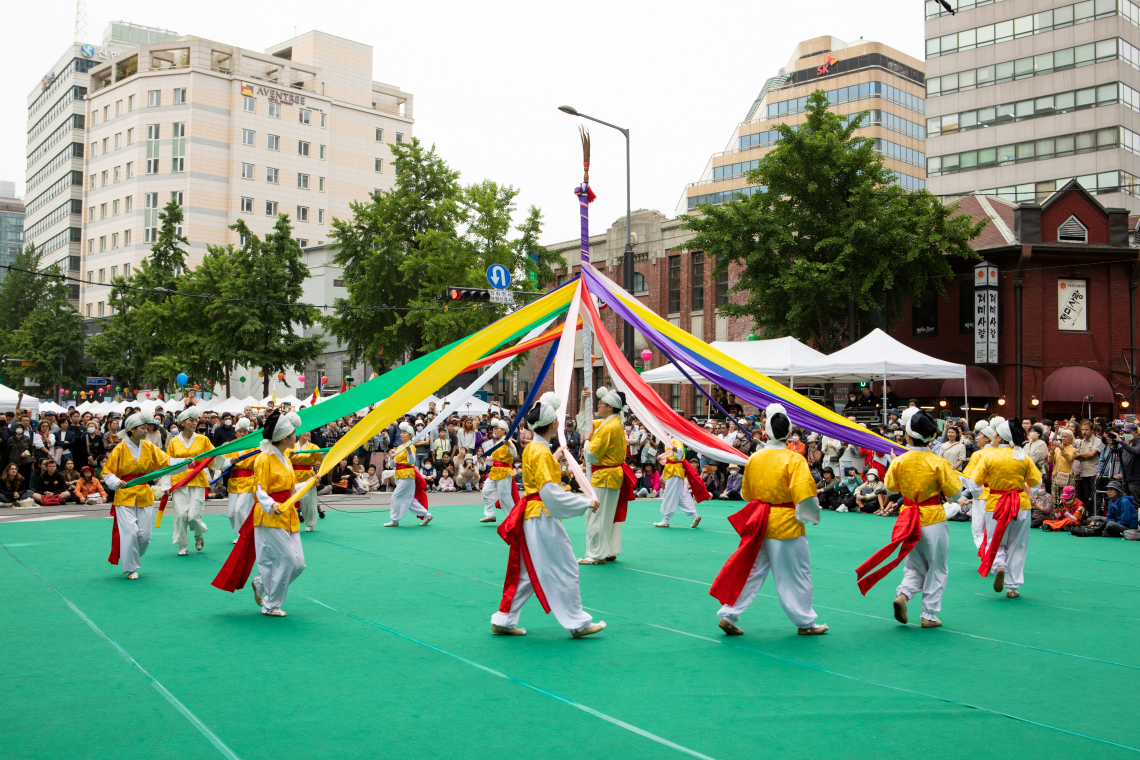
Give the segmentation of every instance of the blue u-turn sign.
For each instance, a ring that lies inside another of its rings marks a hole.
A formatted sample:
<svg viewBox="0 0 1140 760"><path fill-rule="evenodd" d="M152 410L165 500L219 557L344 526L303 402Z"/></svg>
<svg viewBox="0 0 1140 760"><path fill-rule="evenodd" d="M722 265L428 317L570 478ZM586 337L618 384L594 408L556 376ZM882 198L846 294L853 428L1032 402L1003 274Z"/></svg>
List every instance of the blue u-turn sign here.
<svg viewBox="0 0 1140 760"><path fill-rule="evenodd" d="M500 264L494 264L487 268L486 276L489 283L494 289L505 289L509 287L511 283L511 275L508 269L504 266Z"/></svg>

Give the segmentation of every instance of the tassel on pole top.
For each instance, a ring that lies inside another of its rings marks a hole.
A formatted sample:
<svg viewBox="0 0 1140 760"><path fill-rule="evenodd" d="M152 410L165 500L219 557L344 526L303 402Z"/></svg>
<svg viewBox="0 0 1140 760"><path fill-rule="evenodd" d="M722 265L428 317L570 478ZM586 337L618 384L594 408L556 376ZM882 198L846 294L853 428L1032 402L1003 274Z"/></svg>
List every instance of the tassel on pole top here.
<svg viewBox="0 0 1140 760"><path fill-rule="evenodd" d="M596 195L590 187L589 182L590 150L591 152L589 131L583 126L579 125L579 130L582 144L583 154L583 165L584 171L582 184L574 190L575 194L579 196L586 196L586 202L591 203L596 199Z"/></svg>

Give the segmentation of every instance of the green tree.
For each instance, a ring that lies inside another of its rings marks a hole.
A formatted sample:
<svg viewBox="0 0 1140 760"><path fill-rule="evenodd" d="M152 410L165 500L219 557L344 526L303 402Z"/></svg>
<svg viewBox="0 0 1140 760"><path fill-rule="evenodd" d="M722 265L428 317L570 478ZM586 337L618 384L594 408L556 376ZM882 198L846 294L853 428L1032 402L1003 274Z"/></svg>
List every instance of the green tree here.
<svg viewBox="0 0 1140 760"><path fill-rule="evenodd" d="M842 346L850 303L863 324L870 323L872 311L879 311L888 324L899 318L905 298L918 299L929 287L945 298L945 281L953 276L949 259L978 259L968 242L979 235L985 224L956 213L926 191L911 193L893 184L895 176L875 153L873 140L854 136L867 112L846 118L829 111L825 93L820 89L809 95L807 121L795 128L778 124L779 142L748 175L749 184L761 186L751 197L717 206L701 205L702 215L687 218L683 226L697 234L684 245L715 257L714 277L734 263L743 267L729 293L745 296L718 309L721 315L752 318L764 337L787 335L810 341L825 354Z"/></svg>
<svg viewBox="0 0 1140 760"><path fill-rule="evenodd" d="M540 292L556 281L555 269L564 266L564 260L539 242L543 225L542 211L535 205L529 207L526 219L516 228L520 235L514 242L516 256L525 268L525 288L532 292Z"/></svg>

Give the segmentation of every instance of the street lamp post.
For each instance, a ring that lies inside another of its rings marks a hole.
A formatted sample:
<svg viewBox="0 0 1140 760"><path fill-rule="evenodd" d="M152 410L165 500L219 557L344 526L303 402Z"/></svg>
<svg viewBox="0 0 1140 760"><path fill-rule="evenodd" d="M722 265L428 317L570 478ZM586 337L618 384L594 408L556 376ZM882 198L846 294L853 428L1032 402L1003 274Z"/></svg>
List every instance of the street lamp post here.
<svg viewBox="0 0 1140 760"><path fill-rule="evenodd" d="M590 116L581 113L572 106L562 105L559 110L570 115L577 116L616 129L624 135L626 143L627 190L626 237L623 259L623 288L631 294L634 289L634 254L632 242L631 215L630 150L630 135L629 130ZM634 333L633 326L627 321L624 325L623 339L625 357L632 367L634 360Z"/></svg>

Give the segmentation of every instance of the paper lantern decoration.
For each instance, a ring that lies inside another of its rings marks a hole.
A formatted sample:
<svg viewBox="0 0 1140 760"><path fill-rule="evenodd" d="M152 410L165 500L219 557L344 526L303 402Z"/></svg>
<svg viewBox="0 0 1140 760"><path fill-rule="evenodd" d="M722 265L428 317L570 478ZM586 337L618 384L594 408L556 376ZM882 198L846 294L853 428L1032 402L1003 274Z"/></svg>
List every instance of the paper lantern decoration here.
<svg viewBox="0 0 1140 760"><path fill-rule="evenodd" d="M145 397L149 399L151 396L150 392L146 392L145 395Z"/></svg>
<svg viewBox="0 0 1140 760"><path fill-rule="evenodd" d="M643 361L647 362L652 359L652 351L648 349L644 349L641 353L641 357Z"/></svg>
<svg viewBox="0 0 1140 760"><path fill-rule="evenodd" d="M188 381L188 376L184 373L179 373L176 377L176 381L179 386L185 386Z"/></svg>
<svg viewBox="0 0 1140 760"><path fill-rule="evenodd" d="M284 372L279 372L277 376L278 380L284 381L286 376Z"/></svg>
<svg viewBox="0 0 1140 760"><path fill-rule="evenodd" d="M239 383L245 383L246 381L246 377L244 376L239 377Z"/></svg>
<svg viewBox="0 0 1140 760"><path fill-rule="evenodd" d="M328 382L328 377L323 375L320 379L322 385L327 384Z"/></svg>
<svg viewBox="0 0 1140 760"><path fill-rule="evenodd" d="M121 392L122 390L122 388L120 387L116 387L116 392Z"/></svg>
<svg viewBox="0 0 1140 760"><path fill-rule="evenodd" d="M299 375L297 379L299 383L304 384L306 381L306 377L303 375Z"/></svg>
<svg viewBox="0 0 1140 760"><path fill-rule="evenodd" d="M259 371L258 375L259 377L263 377L265 376L264 371Z"/></svg>

